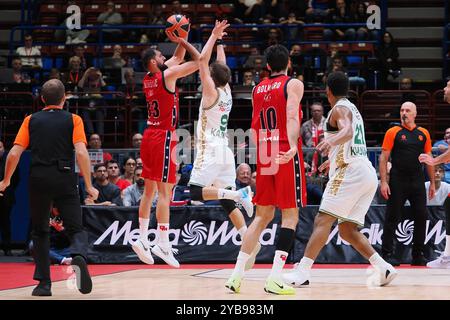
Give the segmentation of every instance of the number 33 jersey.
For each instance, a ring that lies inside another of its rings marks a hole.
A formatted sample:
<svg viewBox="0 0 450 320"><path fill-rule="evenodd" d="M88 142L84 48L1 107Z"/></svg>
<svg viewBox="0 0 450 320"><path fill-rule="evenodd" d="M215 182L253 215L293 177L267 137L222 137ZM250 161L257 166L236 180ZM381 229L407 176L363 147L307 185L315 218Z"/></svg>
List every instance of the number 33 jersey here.
<svg viewBox="0 0 450 320"><path fill-rule="evenodd" d="M352 114L352 118L353 138L342 144L338 145L331 148L328 156L330 161L330 169L329 176L332 177L337 168L341 168L346 165L357 160L369 161L367 157L367 152L363 119L356 106L346 98L342 98L336 102L336 106L345 107L349 109ZM328 114L326 121L325 139L331 135L336 134L338 129L331 127L329 123L333 110L333 108Z"/></svg>
<svg viewBox="0 0 450 320"><path fill-rule="evenodd" d="M156 129L174 131L177 125L179 104L178 89L176 88L174 92L169 91L166 86L163 72L153 73L148 72L143 80L143 88L145 95L147 104L148 118L147 124L149 129Z"/></svg>

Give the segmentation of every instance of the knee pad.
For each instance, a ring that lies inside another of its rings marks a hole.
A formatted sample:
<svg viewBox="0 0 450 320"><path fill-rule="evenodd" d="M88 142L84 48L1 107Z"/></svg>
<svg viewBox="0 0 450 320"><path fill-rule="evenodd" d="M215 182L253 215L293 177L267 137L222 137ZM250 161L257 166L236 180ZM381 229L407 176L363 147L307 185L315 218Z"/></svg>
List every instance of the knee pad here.
<svg viewBox="0 0 450 320"><path fill-rule="evenodd" d="M222 199L221 198L220 203L222 207L229 216L236 208L236 203L232 200L226 199Z"/></svg>
<svg viewBox="0 0 450 320"><path fill-rule="evenodd" d="M189 186L190 190L191 200L198 201L204 201L203 197L202 192L203 187L198 186L194 185L191 185Z"/></svg>

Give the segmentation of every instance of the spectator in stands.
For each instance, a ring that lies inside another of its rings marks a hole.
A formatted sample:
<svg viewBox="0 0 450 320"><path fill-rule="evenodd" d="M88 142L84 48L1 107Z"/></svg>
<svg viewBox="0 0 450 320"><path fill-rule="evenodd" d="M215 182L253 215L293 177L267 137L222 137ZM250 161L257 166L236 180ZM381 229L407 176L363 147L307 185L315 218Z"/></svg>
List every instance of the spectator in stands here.
<svg viewBox="0 0 450 320"><path fill-rule="evenodd" d="M37 47L33 47L33 41L32 36L28 34L24 38L24 46L16 48L16 53L21 60L22 66L26 68L42 68L43 64L42 65L41 52Z"/></svg>
<svg viewBox="0 0 450 320"><path fill-rule="evenodd" d="M107 169L108 178L109 182L119 187L122 192L126 187L131 186L131 182L120 177L120 168L118 162L113 159L109 161L106 163Z"/></svg>
<svg viewBox="0 0 450 320"><path fill-rule="evenodd" d="M306 14L306 10L308 9L308 4L311 2L308 0L286 0L285 2L286 8L288 12L294 12L297 18L305 18Z"/></svg>
<svg viewBox="0 0 450 320"><path fill-rule="evenodd" d="M189 201L191 200L190 191L188 184L192 170L192 166L190 163L189 165L185 165L181 168L181 172L180 177L177 183L173 190L173 196L172 200L175 201ZM196 205L195 202L194 205Z"/></svg>
<svg viewBox="0 0 450 320"><path fill-rule="evenodd" d="M102 143L101 139L99 135L94 133L89 138L88 145L89 149L93 149L98 151L102 151ZM106 163L113 158L111 154L107 152L103 152L103 163Z"/></svg>
<svg viewBox="0 0 450 320"><path fill-rule="evenodd" d="M387 85L388 76L391 75L394 79L398 77L401 73L401 69L398 61L399 55L398 49L394 41L393 37L390 32L385 32L383 36L382 43L375 48L375 55L377 59L378 64L378 68L381 74L381 87L386 89Z"/></svg>
<svg viewBox="0 0 450 320"><path fill-rule="evenodd" d="M250 184L249 184L254 194L256 193L256 179L257 171L253 171L255 172L252 172L251 177Z"/></svg>
<svg viewBox="0 0 450 320"><path fill-rule="evenodd" d="M301 128L301 132L302 142L305 147L314 147L324 139L324 135L325 123L326 119L324 116L324 109L322 103L318 102L314 102L310 107L310 111L312 116L311 119L302 124Z"/></svg>
<svg viewBox="0 0 450 320"><path fill-rule="evenodd" d="M120 178L127 181L131 184L135 182L134 179L134 173L136 166L136 160L132 157L128 157L125 161L123 167L123 171L124 173Z"/></svg>
<svg viewBox="0 0 450 320"><path fill-rule="evenodd" d="M266 59L264 55L261 55L261 53L258 47L257 48L256 46L251 48L251 52L243 66L245 68L250 69L254 68L254 63L256 59L260 59L262 60L262 64L265 65L267 63Z"/></svg>
<svg viewBox="0 0 450 320"><path fill-rule="evenodd" d="M270 76L269 72L266 69L262 59L258 58L257 57L254 61L254 67L252 71L253 73L253 78L256 84L257 84L264 79Z"/></svg>
<svg viewBox="0 0 450 320"><path fill-rule="evenodd" d="M404 77L399 83L399 89L402 90L412 90L412 79L410 78Z"/></svg>
<svg viewBox="0 0 450 320"><path fill-rule="evenodd" d="M138 133L137 133L133 135L132 140L132 147L138 149L140 149L143 137L142 134Z"/></svg>
<svg viewBox="0 0 450 320"><path fill-rule="evenodd" d="M310 107L310 111L312 116L310 120L306 121L301 127L301 134L302 142L305 147L313 148L317 146L324 138L325 124L326 120L324 116L324 110L323 105L319 102L314 102ZM305 161L309 164L310 170L310 175L316 175L318 168L322 162L322 159L317 152L309 152L305 154Z"/></svg>
<svg viewBox="0 0 450 320"><path fill-rule="evenodd" d="M172 6L171 9L171 14L183 14L181 5L180 1L176 0L173 0L171 6Z"/></svg>
<svg viewBox="0 0 450 320"><path fill-rule="evenodd" d="M341 55L337 54L332 58L332 62L330 67L329 67L324 75L323 79L323 83L325 84L327 80L328 74L333 73L331 72L341 71L345 73L347 72L347 71L344 65L344 59Z"/></svg>
<svg viewBox="0 0 450 320"><path fill-rule="evenodd" d="M107 4L107 11L100 14L97 21L105 26L113 26L122 24L123 20L122 15L118 12L115 11L115 4L110 0ZM117 42L121 40L122 30L118 29L102 29L103 35L105 41L113 42Z"/></svg>
<svg viewBox="0 0 450 320"><path fill-rule="evenodd" d="M260 23L264 14L264 7L263 0L254 0L250 1L240 0L236 0L232 3L234 3L234 12L233 14L234 18L234 22L239 24L246 23Z"/></svg>
<svg viewBox="0 0 450 320"><path fill-rule="evenodd" d="M61 74L59 70L60 69L55 68L51 68L48 78L48 80L54 79L61 80Z"/></svg>
<svg viewBox="0 0 450 320"><path fill-rule="evenodd" d="M90 58L85 54L85 50L84 46L80 45L76 45L74 49L74 56L77 56L80 60L80 70L84 71L85 70L86 70L91 63Z"/></svg>
<svg viewBox="0 0 450 320"><path fill-rule="evenodd" d="M354 14L353 15L353 22L356 23L362 23L366 24L370 15L367 12L367 8L366 4L362 1L359 1L356 5L356 9ZM369 31L367 27L359 27L356 34L356 40L360 41L369 40L367 39L373 40L377 40L378 36L378 30L370 30Z"/></svg>
<svg viewBox="0 0 450 320"><path fill-rule="evenodd" d="M268 31L268 32L263 43L263 49L267 48L272 45L281 44L283 41L283 36L282 31L278 28L270 28Z"/></svg>
<svg viewBox="0 0 450 320"><path fill-rule="evenodd" d="M277 22L281 21L285 21L288 14L286 10L286 7L284 3L284 0L265 0L263 1L264 7L264 12L266 13L270 13ZM292 14L294 14L294 18L295 18L295 14L293 11Z"/></svg>
<svg viewBox="0 0 450 320"><path fill-rule="evenodd" d="M142 167L135 167L134 170L133 175L134 179L134 183L126 188L123 192L123 205L126 206L138 206L140 205L140 201L144 190L144 187L145 183L144 178L141 177L142 173Z"/></svg>
<svg viewBox="0 0 450 320"><path fill-rule="evenodd" d="M246 163L242 163L237 167L236 172L236 189L238 190L245 187L249 185L251 181L251 167Z"/></svg>
<svg viewBox="0 0 450 320"><path fill-rule="evenodd" d="M30 77L27 72L23 72L21 59L17 58L14 58L12 62L13 76L11 82L12 83L18 83L18 84L22 83L29 84L31 81Z"/></svg>
<svg viewBox="0 0 450 320"><path fill-rule="evenodd" d="M96 127L98 134L102 136L104 133L104 124L105 110L101 105L103 104L102 100L102 96L100 93L102 87L107 86L103 79L102 73L99 69L92 67L88 68L78 83L78 87L82 89L87 95L89 99L87 108L83 108L82 113L83 119L86 125L86 133L89 135L94 133L94 125L91 119L91 113L95 113L96 123Z"/></svg>
<svg viewBox="0 0 450 320"><path fill-rule="evenodd" d="M299 29L299 26L304 24L304 22L300 20L298 20L294 12L290 12L287 19L282 20L280 23L282 24L286 24L289 26L284 29L283 28L284 32L285 39L290 40L298 40L302 37L300 31L304 29Z"/></svg>
<svg viewBox="0 0 450 320"><path fill-rule="evenodd" d="M88 205L117 206L121 206L123 205L121 196L121 192L119 187L113 184L108 181L108 176L107 169L105 164L96 164L94 167L94 177L95 179L93 185L99 192L99 196L95 202L89 197L85 197L85 204Z"/></svg>
<svg viewBox="0 0 450 320"><path fill-rule="evenodd" d="M164 26L166 23L166 18L163 14L161 5L159 4L158 4L154 6L149 18L149 25L160 25ZM147 40L151 43L160 42L164 42L166 38L166 36L164 32L164 29L146 29L146 31L145 35L147 36Z"/></svg>
<svg viewBox="0 0 450 320"><path fill-rule="evenodd" d="M250 71L245 71L243 75L243 86L251 86L251 87L255 86L255 82L253 77L253 73Z"/></svg>
<svg viewBox="0 0 450 320"><path fill-rule="evenodd" d="M139 157L137 158L136 159L136 166L139 167L143 167L143 163L141 158Z"/></svg>
<svg viewBox="0 0 450 320"><path fill-rule="evenodd" d="M119 61L118 65L120 65L120 67L123 67L128 63L124 60L122 56L122 49L121 45L117 44L113 46L113 54L111 58Z"/></svg>
<svg viewBox="0 0 450 320"><path fill-rule="evenodd" d="M336 0L336 9L329 14L327 18L327 23L339 24L348 23L352 23L353 19L350 14L350 12L346 5L345 0ZM338 27L334 29L327 28L324 30L323 37L325 41L330 41L334 39L339 40L348 40L353 41L356 37L356 32L354 28L350 27Z"/></svg>
<svg viewBox="0 0 450 320"><path fill-rule="evenodd" d="M142 84L140 84L136 83L134 70L130 69L127 69L124 73L125 84L120 86L119 86L118 90L119 92L123 92L125 97L127 100L136 99L140 97L143 97L142 92Z"/></svg>
<svg viewBox="0 0 450 320"><path fill-rule="evenodd" d="M304 67L305 63L304 61L304 57L301 51L301 46L298 44L294 44L291 48L290 54L291 66L291 70L290 75L295 78L300 79L298 80L304 81Z"/></svg>
<svg viewBox="0 0 450 320"><path fill-rule="evenodd" d="M307 23L319 22L323 22L326 18L332 11L329 7L328 3L322 1L320 2L316 0L309 0L305 1L305 0L302 1L295 1L297 2L307 2L307 8L305 12L305 16Z"/></svg>
<svg viewBox="0 0 450 320"><path fill-rule="evenodd" d="M444 139L442 140L437 141L433 146L434 148L438 148L438 155L442 154L446 152L449 146L450 142L450 128L446 128L444 136ZM442 179L444 181L448 183L450 183L450 163L446 164L444 164L444 169L445 173Z"/></svg>
<svg viewBox="0 0 450 320"><path fill-rule="evenodd" d="M450 184L444 181L445 171L443 163L438 165L434 166L434 179L435 193L435 197L431 200L427 197L426 206L442 206L447 199L450 193ZM425 181L425 188L427 195L430 187L430 181ZM410 205L408 200L405 205Z"/></svg>
<svg viewBox="0 0 450 320"><path fill-rule="evenodd" d="M63 74L62 81L65 86L66 90L66 91L71 92L77 91L78 89L78 85L79 81L83 78L83 73L81 70L81 61L80 57L76 56L74 56L69 59L69 71Z"/></svg>

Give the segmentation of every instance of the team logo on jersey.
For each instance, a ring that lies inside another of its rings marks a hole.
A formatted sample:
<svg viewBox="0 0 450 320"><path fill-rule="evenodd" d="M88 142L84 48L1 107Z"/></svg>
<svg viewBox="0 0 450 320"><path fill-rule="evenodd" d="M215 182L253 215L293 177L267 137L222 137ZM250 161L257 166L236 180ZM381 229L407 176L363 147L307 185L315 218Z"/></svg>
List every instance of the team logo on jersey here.
<svg viewBox="0 0 450 320"><path fill-rule="evenodd" d="M401 135L401 139L402 141L406 141L407 140L406 135L402 134L404 135Z"/></svg>
<svg viewBox="0 0 450 320"><path fill-rule="evenodd" d="M423 137L423 136L419 135L418 138L421 142L422 141L424 140Z"/></svg>

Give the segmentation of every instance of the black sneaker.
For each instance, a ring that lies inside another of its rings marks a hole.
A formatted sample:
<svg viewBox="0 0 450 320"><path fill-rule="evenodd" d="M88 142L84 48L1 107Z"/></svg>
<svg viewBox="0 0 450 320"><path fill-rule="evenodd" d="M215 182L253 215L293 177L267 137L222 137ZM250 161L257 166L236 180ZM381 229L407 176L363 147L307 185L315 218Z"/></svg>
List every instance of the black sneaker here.
<svg viewBox="0 0 450 320"><path fill-rule="evenodd" d="M423 255L418 255L420 256L415 256L412 258L411 265L414 266L426 266L428 261L427 261Z"/></svg>
<svg viewBox="0 0 450 320"><path fill-rule="evenodd" d="M92 282L87 265L86 260L81 256L75 256L72 260L72 261L71 265L76 275L76 284L79 291L83 294L87 294L91 292L92 290Z"/></svg>
<svg viewBox="0 0 450 320"><path fill-rule="evenodd" d="M51 283L49 282L42 282L42 281L33 289L32 294L32 296L52 296L51 287Z"/></svg>
<svg viewBox="0 0 450 320"><path fill-rule="evenodd" d="M384 255L383 258L385 261L393 266L400 266L400 261L394 257L390 254L386 255Z"/></svg>

